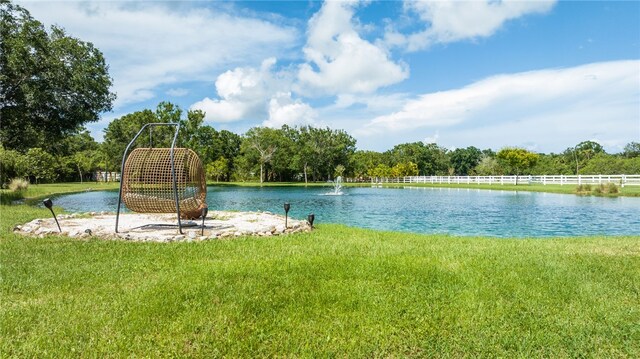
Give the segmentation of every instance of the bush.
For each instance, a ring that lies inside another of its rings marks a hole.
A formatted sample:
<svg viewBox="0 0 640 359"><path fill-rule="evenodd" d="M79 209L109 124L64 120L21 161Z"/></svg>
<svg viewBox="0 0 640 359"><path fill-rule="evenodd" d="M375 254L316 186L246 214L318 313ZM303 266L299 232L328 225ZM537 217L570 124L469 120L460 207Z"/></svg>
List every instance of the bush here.
<svg viewBox="0 0 640 359"><path fill-rule="evenodd" d="M609 194L616 194L620 192L619 187L614 183L607 183L603 184L596 185L592 190L592 186L588 184L576 186L576 194L592 194L596 195Z"/></svg>
<svg viewBox="0 0 640 359"><path fill-rule="evenodd" d="M13 192L19 192L23 191L27 189L29 185L28 181L22 178L13 178L10 182L9 186L9 190Z"/></svg>
<svg viewBox="0 0 640 359"><path fill-rule="evenodd" d="M578 185L576 188L576 193L581 194L590 194L592 190L592 186L589 184L585 184L583 185Z"/></svg>

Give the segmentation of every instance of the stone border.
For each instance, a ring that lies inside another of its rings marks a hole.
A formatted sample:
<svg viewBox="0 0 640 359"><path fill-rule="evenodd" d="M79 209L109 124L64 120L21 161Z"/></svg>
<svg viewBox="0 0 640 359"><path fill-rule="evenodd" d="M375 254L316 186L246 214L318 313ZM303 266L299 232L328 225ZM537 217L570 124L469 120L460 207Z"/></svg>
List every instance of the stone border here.
<svg viewBox="0 0 640 359"><path fill-rule="evenodd" d="M74 238L86 238L95 237L107 240L126 240L144 242L200 241L218 239L225 239L244 236L252 236L267 237L302 232L310 232L311 228L307 222L290 218L286 229L284 216L273 214L269 212L246 212L210 211L205 221L204 236L201 229L202 220L190 221L183 221L183 234L180 234L176 225L177 221L174 214L148 214L126 213L120 215L119 226L119 233L115 233L115 214L107 212L95 212L64 214L57 216L63 233L60 233L53 218L37 219L22 225L14 226L14 232L23 235L42 238L49 235L62 235Z"/></svg>

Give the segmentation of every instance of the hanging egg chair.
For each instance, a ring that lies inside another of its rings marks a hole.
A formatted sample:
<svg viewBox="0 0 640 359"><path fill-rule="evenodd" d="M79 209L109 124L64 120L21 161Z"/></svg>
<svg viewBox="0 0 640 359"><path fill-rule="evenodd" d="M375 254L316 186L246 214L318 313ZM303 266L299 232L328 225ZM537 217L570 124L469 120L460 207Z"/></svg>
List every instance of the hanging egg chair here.
<svg viewBox="0 0 640 359"><path fill-rule="evenodd" d="M144 126L129 144L126 149L123 158L117 216L116 221L116 232L118 232L118 223L121 201L131 211L141 213L176 213L180 232L182 234L182 224L181 219L195 219L206 216L206 181L201 161L195 152L187 148L175 148L175 143L179 129L179 124L161 123L152 123ZM173 142L170 148L160 148L148 147L135 149L127 156L129 149L141 133L149 126L149 131L153 126L176 126Z"/></svg>
<svg viewBox="0 0 640 359"><path fill-rule="evenodd" d="M147 213L171 213L177 211L173 183L174 183L171 168L170 148L139 148L132 151L126 160L121 179L123 184L122 195L122 200L127 208L134 212ZM192 150L185 148L174 148L175 179L180 210L180 217L184 219L195 219L200 217L206 202L206 189L205 178L201 162L197 155Z"/></svg>

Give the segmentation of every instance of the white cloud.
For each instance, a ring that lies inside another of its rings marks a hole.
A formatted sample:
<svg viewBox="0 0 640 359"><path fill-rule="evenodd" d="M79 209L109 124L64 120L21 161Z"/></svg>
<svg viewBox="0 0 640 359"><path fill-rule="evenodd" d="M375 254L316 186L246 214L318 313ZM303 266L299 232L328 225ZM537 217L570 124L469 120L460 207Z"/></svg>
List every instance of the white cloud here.
<svg viewBox="0 0 640 359"><path fill-rule="evenodd" d="M307 33L308 37L306 45L303 50L307 62L301 65L298 74L301 92L307 92L313 94L370 93L381 87L387 86L401 81L407 78L409 74L407 65L395 63L383 49L361 38L355 28L357 27L353 20L355 2L337 2L329 1L324 3L320 11L310 19Z"/></svg>
<svg viewBox="0 0 640 359"><path fill-rule="evenodd" d="M433 136L428 136L424 138L423 142L426 143L437 143L440 136L438 131L437 130Z"/></svg>
<svg viewBox="0 0 640 359"><path fill-rule="evenodd" d="M177 97L181 97L186 96L189 92L189 90L182 88L171 88L165 92L168 96Z"/></svg>
<svg viewBox="0 0 640 359"><path fill-rule="evenodd" d="M225 12L204 7L193 8L187 4L176 6L166 3L143 2L131 3L95 2L91 3L69 2L23 2L24 6L38 19L46 24L58 24L63 27L72 35L91 42L104 53L114 81L114 88L118 96L115 107L150 99L156 96L156 88L161 85L169 85L182 82L213 79L211 74L225 67L254 62L284 52L295 46L298 36L297 30L254 18L235 16Z"/></svg>
<svg viewBox="0 0 640 359"><path fill-rule="evenodd" d="M445 43L467 39L471 39L491 36L507 21L531 14L548 12L555 4L555 0L524 1L520 0L510 0L494 1L490 0L470 1L439 0L435 1L405 1L405 7L408 11L416 13L422 22L429 24L425 30L405 36L393 30L389 31L385 36L385 43L389 46L405 45L410 52L426 48L435 43Z"/></svg>
<svg viewBox="0 0 640 359"><path fill-rule="evenodd" d="M392 62L384 51L359 37L354 28L359 26L352 21L354 3L338 2L326 2L318 13L309 21L308 40L304 51L309 62L301 65L297 71L286 68L279 72L274 71L275 59L265 60L260 69L249 67L240 67L222 74L217 79L215 84L218 98L206 98L192 105L190 108L204 110L207 121L229 122L269 115L262 125L278 127L284 124L307 124L314 123L318 113L308 104L298 99L294 101L292 97L307 95L311 97L329 95L338 95L335 108L361 103L372 109L388 108L390 102L398 103L398 95L380 96L370 93L380 87L399 81L408 76L405 68ZM320 71L314 71L312 65L318 67Z"/></svg>
<svg viewBox="0 0 640 359"><path fill-rule="evenodd" d="M263 61L262 66L258 69L250 67L241 67L226 72L218 76L215 85L219 99L206 98L192 105L191 109L200 109L206 113L205 120L216 122L229 122L241 120L250 117L257 117L266 115L266 103L279 89L288 87L291 81L285 73L274 73L273 68L276 62L275 58L270 58Z"/></svg>
<svg viewBox="0 0 640 359"><path fill-rule="evenodd" d="M365 105L365 109L360 109L360 111L366 110L368 116L375 113L376 114L387 113L403 105L406 101L408 95L404 93L393 93L388 95L376 94L359 95L347 94L339 94L336 98L335 104L327 108L328 110L337 109L347 109L354 106Z"/></svg>
<svg viewBox="0 0 640 359"><path fill-rule="evenodd" d="M309 125L314 124L317 114L315 110L309 105L298 99L297 100L293 100L290 93L279 92L269 102L269 119L263 122L263 126L268 127L279 128L286 124L290 126L303 125Z"/></svg>
<svg viewBox="0 0 640 359"><path fill-rule="evenodd" d="M361 136L388 136L392 133L419 133L421 129L439 130L442 136L453 142L446 145L466 145L493 142L492 148L508 145L516 145L530 141L548 145L571 143L591 138L596 134L601 141L608 143L622 143L638 139L640 118L640 60L597 63L563 69L553 69L497 76L491 77L456 90L426 94L407 102L399 111L373 119L357 133Z"/></svg>

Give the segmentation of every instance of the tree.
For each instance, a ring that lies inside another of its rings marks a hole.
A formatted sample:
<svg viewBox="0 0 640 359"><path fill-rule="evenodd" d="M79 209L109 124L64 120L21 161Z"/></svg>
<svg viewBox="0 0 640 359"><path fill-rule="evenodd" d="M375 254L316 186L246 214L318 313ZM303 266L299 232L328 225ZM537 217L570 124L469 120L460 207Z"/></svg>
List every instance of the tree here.
<svg viewBox="0 0 640 359"><path fill-rule="evenodd" d="M100 112L110 111L115 95L108 90L112 83L102 53L91 44L66 35L63 29L53 26L48 33L42 23L32 18L28 11L19 6L3 0L0 4L0 103L0 140L6 148L25 151L29 148L39 147L53 151L53 145L62 138L74 133L85 123L98 121Z"/></svg>
<svg viewBox="0 0 640 359"><path fill-rule="evenodd" d="M417 164L416 164L412 162L404 162L406 163L401 163L397 164L392 168L391 169L391 175L394 177L417 176L419 172L418 169Z"/></svg>
<svg viewBox="0 0 640 359"><path fill-rule="evenodd" d="M310 171L314 181L320 178L331 179L334 173L335 168L339 165L345 166L345 172L350 164L350 159L355 151L356 140L351 136L342 130L333 130L329 128L316 128L309 126L300 127L295 143L294 168L303 171L306 184L309 170Z"/></svg>
<svg viewBox="0 0 640 359"><path fill-rule="evenodd" d="M449 160L447 157L446 150L434 143L426 144L422 142L416 142L412 143L406 143L397 145L391 150L387 154L391 160L392 165L405 162L412 162L418 165L419 175L432 175L447 174L449 166Z"/></svg>
<svg viewBox="0 0 640 359"><path fill-rule="evenodd" d="M573 161L571 158L561 154L556 154L553 153L549 154L539 154L539 158L535 165L531 170L531 174L540 175L569 175L573 174L574 167Z"/></svg>
<svg viewBox="0 0 640 359"><path fill-rule="evenodd" d="M567 148L564 153L565 157L571 157L574 161L576 170L574 174L579 174L582 167L586 166L591 159L596 155L600 153L605 153L605 152L602 146L596 142L592 141L584 141L571 148Z"/></svg>
<svg viewBox="0 0 640 359"><path fill-rule="evenodd" d="M640 157L640 143L638 142L630 142L624 147L623 156L627 158L631 158Z"/></svg>
<svg viewBox="0 0 640 359"><path fill-rule="evenodd" d="M246 141L243 143L244 147L244 151L250 158L254 158L260 165L260 183L262 184L264 180L264 166L270 162L278 148L275 143L275 130L270 128L262 127L253 127L245 134Z"/></svg>
<svg viewBox="0 0 640 359"><path fill-rule="evenodd" d="M591 159L585 167L581 168L581 174L594 175L606 175L629 174L640 174L640 157L627 158L622 156L603 153L599 153L595 157Z"/></svg>
<svg viewBox="0 0 640 359"><path fill-rule="evenodd" d="M106 156L107 166L106 170L120 170L121 163L123 154L127 146L143 125L149 123L158 122L156 115L150 110L146 109L125 115L110 122L104 132L103 152ZM158 128L154 133L153 137L154 145L158 147L165 147L170 144L168 135L165 129ZM147 140L146 136L145 138L140 140Z"/></svg>
<svg viewBox="0 0 640 359"><path fill-rule="evenodd" d="M506 167L510 174L514 174L517 176L532 168L536 163L538 159L538 155L521 148L504 148L498 152L496 156L498 161L502 162L503 166ZM517 184L517 177L516 178L516 186Z"/></svg>
<svg viewBox="0 0 640 359"><path fill-rule="evenodd" d="M379 177L377 178L391 177L392 175L392 169L388 166L384 164L378 164L375 168L371 169L369 173L367 174L371 177Z"/></svg>
<svg viewBox="0 0 640 359"><path fill-rule="evenodd" d="M125 149L128 144L144 125L150 123L179 123L180 125L176 146L189 148L196 152L202 161L205 168L209 163L223 157L229 160L234 158L238 155L241 141L240 136L225 130L218 132L213 128L203 124L205 114L198 110L188 111L185 116L180 107L169 102L160 102L154 111L147 109L126 115L112 121L105 130L105 139L102 151L109 160L108 169L118 169ZM173 139L174 131L173 127L164 126L151 128L151 136L147 133L143 134L136 143L137 146L149 146L150 141L153 147L169 147ZM233 168L231 161L228 167Z"/></svg>
<svg viewBox="0 0 640 359"><path fill-rule="evenodd" d="M218 154L217 157L204 156L208 160L218 158L221 156L229 160L229 169L230 173L236 168L235 159L240 152L240 148L242 141L241 136L226 130L217 131L209 126L203 126L201 132L206 132L204 135L212 139L212 144L208 146L205 146L205 152L209 150ZM207 133L210 133L214 136L209 137Z"/></svg>
<svg viewBox="0 0 640 359"><path fill-rule="evenodd" d="M72 161L77 168L81 183L83 182L83 175L92 170L96 167L98 160L97 151L87 150L86 151L76 152L71 158Z"/></svg>
<svg viewBox="0 0 640 359"><path fill-rule="evenodd" d="M308 182L308 175L310 164L314 163L318 155L318 149L314 140L314 137L311 132L313 128L309 127L302 127L299 131L295 140L297 150L292 162L295 168L302 170L305 182L305 186ZM314 178L315 180L315 173Z"/></svg>
<svg viewBox="0 0 640 359"><path fill-rule="evenodd" d="M19 152L14 150L7 150L0 144L0 186L7 184L12 178L27 176L27 165L25 156Z"/></svg>
<svg viewBox="0 0 640 359"><path fill-rule="evenodd" d="M502 171L498 162L495 158L491 156L483 155L480 161L474 170L477 175L483 176L494 175L498 175L502 173Z"/></svg>
<svg viewBox="0 0 640 359"><path fill-rule="evenodd" d="M254 179L254 164L248 159L246 155L242 154L235 158L233 162L235 167L233 172L232 177L234 181L246 181L250 179Z"/></svg>
<svg viewBox="0 0 640 359"><path fill-rule="evenodd" d="M375 168L378 164L387 163L388 160L384 154L378 152L372 151L365 151L359 150L352 155L350 159L350 166L352 170L351 174L357 178L362 178L368 176L368 173Z"/></svg>
<svg viewBox="0 0 640 359"><path fill-rule="evenodd" d="M48 181L52 181L56 179L56 175L55 160L53 156L40 148L32 148L27 151L25 158L26 160L26 165L27 175L34 178L36 184L43 180Z"/></svg>
<svg viewBox="0 0 640 359"><path fill-rule="evenodd" d="M277 150L274 154L270 162L269 169L270 175L267 177L280 181L290 180L295 172L295 168L293 165L293 158L296 152L295 140L297 136L297 130L286 125L279 129L274 129L271 133L271 141L273 145Z"/></svg>
<svg viewBox="0 0 640 359"><path fill-rule="evenodd" d="M456 175L466 176L470 174L471 170L479 163L482 157L482 153L477 147L471 146L465 149L459 148L455 149L450 155L450 161Z"/></svg>
<svg viewBox="0 0 640 359"><path fill-rule="evenodd" d="M206 173L208 178L215 178L216 182L219 182L220 177L228 175L229 167L229 162L225 157L220 157L219 159L211 163L206 166Z"/></svg>

